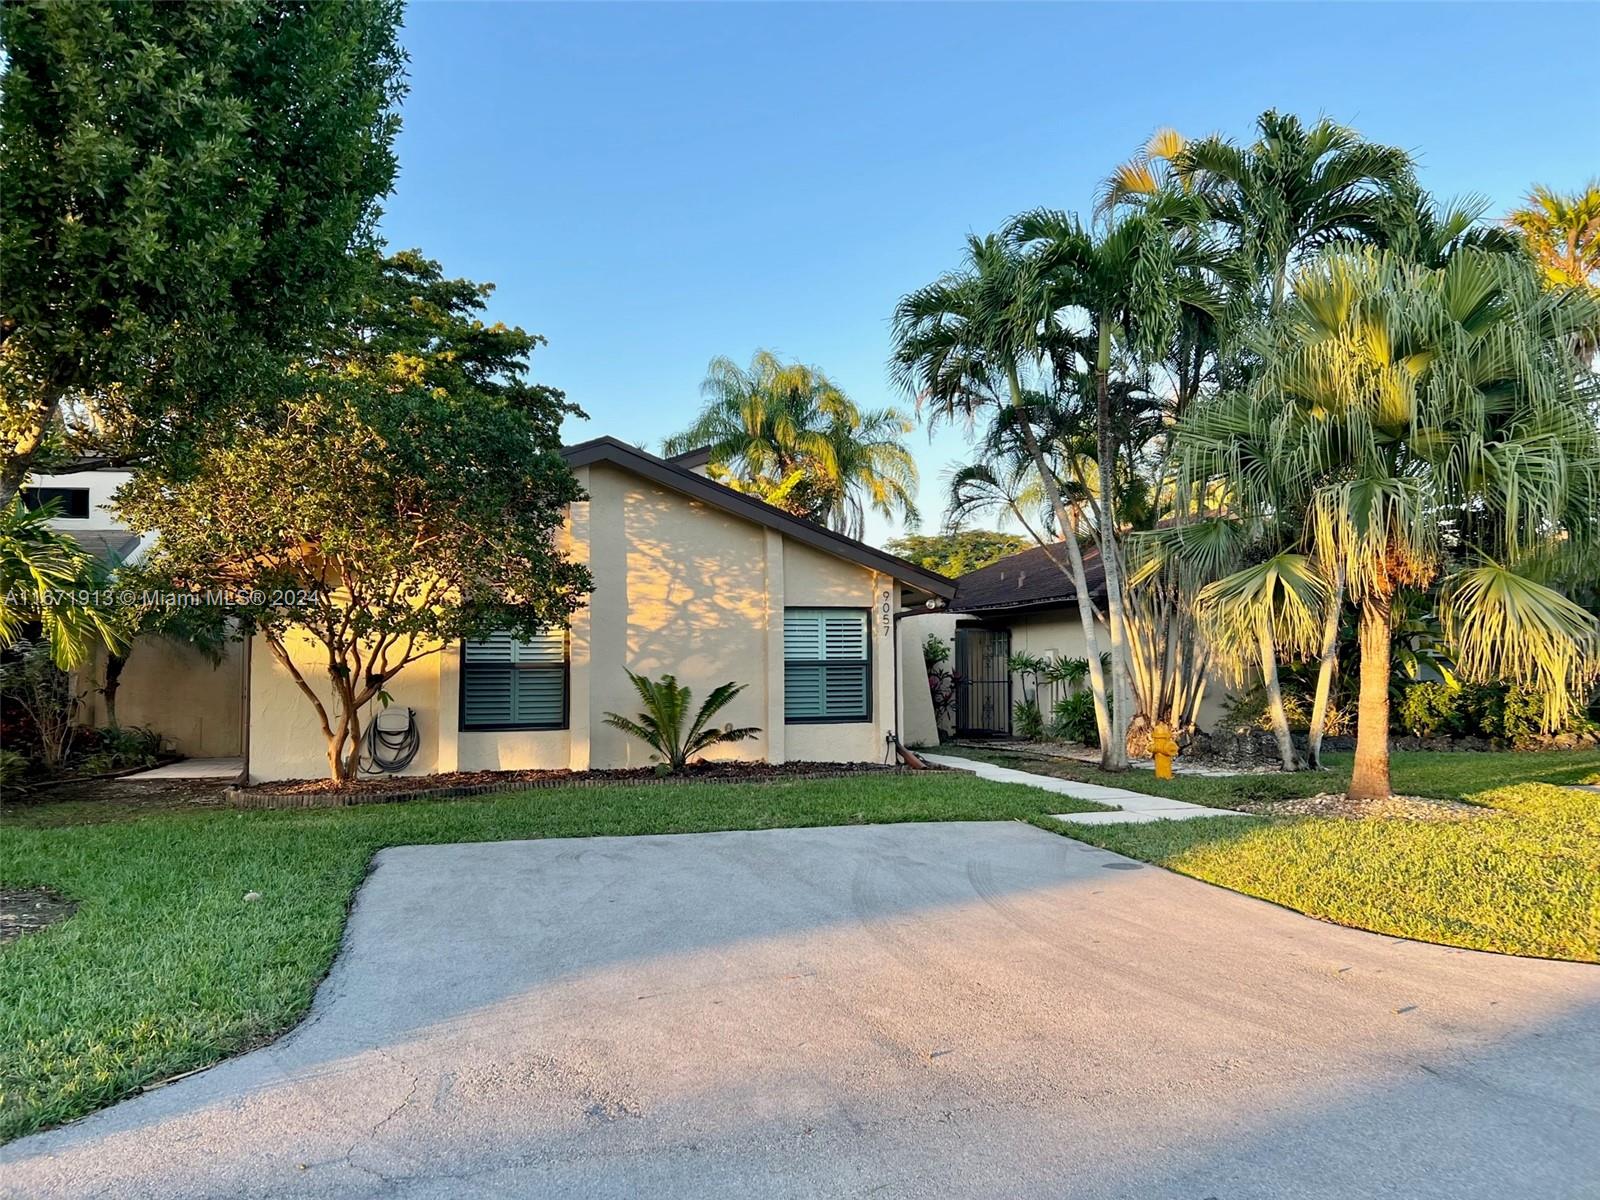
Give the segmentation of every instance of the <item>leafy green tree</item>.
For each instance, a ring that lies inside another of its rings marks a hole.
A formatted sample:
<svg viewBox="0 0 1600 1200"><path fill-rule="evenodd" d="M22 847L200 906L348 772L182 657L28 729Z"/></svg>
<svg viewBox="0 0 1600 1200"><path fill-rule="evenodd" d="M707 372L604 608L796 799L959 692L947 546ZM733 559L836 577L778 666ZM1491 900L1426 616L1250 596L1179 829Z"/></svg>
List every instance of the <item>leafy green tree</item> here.
<svg viewBox="0 0 1600 1200"><path fill-rule="evenodd" d="M399 0L239 0L225 4L21 0L0 7L0 39L6 60L0 99L0 508L9 502L40 458L64 446L76 453L173 454L233 398L254 392L270 372L263 356L304 343L328 325L358 266L350 251L370 243L378 205L394 176L395 104L403 89L403 53L397 41Z"/></svg>
<svg viewBox="0 0 1600 1200"><path fill-rule="evenodd" d="M629 671L628 675L644 706L636 721L611 711L603 715L607 724L645 741L656 753L660 768L671 773L685 770L691 757L717 744L732 743L752 738L762 731L756 727L707 727L710 720L748 686L730 681L715 688L696 712L692 721L688 721L693 696L690 687L678 684L674 674L665 674L656 681Z"/></svg>
<svg viewBox="0 0 1600 1200"><path fill-rule="evenodd" d="M726 358L713 359L702 387L705 404L690 428L665 440L668 455L705 448L710 451L710 474L719 481L790 512L859 538L867 509L914 524L918 518L914 500L919 475L903 437L914 427L907 417L893 408L862 410L818 368L782 361L769 351L757 351L747 369Z"/></svg>
<svg viewBox="0 0 1600 1200"><path fill-rule="evenodd" d="M326 738L330 778L339 785L356 773L361 745L361 713L402 669L453 642L505 629L522 636L565 623L591 586L587 571L558 549L556 534L580 489L560 454L560 422L577 411L558 391L527 380L528 358L542 338L479 319L488 288L442 277L437 265L410 251L381 262L370 291L324 354L297 366L291 396L239 435L201 444L192 469L180 477L144 470L121 496L121 511L134 528L162 533L147 570L174 588L231 593L231 612L266 645L315 710ZM327 688L320 692L294 645L308 638L326 664Z"/></svg>
<svg viewBox="0 0 1600 1200"><path fill-rule="evenodd" d="M885 547L889 552L930 570L955 578L996 562L1033 544L1032 540L1020 535L988 530L964 530L937 535L910 535L889 541Z"/></svg>
<svg viewBox="0 0 1600 1200"><path fill-rule="evenodd" d="M377 204L393 180L394 106L404 88L398 0L238 0L224 4L20 0L0 8L0 367L0 571L0 628L44 614L55 660L76 665L88 655L99 618L93 613L38 613L38 580L47 573L68 595L94 586L90 574L62 575L74 552L69 539L24 517L16 496L29 473L83 455L121 463L162 456L181 469L186 446L241 397L259 398L281 377L272 357L313 339L327 326L361 264L350 252L371 242Z"/></svg>

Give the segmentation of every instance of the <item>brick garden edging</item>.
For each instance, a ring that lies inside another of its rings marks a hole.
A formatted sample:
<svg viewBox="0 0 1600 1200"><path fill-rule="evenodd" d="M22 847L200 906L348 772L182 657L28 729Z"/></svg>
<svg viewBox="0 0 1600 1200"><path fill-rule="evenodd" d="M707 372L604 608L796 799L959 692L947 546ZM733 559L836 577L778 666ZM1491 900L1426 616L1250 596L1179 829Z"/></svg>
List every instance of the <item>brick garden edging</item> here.
<svg viewBox="0 0 1600 1200"><path fill-rule="evenodd" d="M540 779L381 792L369 791L343 792L273 792L230 785L222 792L226 804L239 809L282 809L344 807L421 800L449 799L534 790L601 787L754 784L909 775L941 770L933 767L920 771L902 766L863 771L825 771L744 777L732 776L691 777L679 776L608 778L587 775L566 779L555 777Z"/></svg>

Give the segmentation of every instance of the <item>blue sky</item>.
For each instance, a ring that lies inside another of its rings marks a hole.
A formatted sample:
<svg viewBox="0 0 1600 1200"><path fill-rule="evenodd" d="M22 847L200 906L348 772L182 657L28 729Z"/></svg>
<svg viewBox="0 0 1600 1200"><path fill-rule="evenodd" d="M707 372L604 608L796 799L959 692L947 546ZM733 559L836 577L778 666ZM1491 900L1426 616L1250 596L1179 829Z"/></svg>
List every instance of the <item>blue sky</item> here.
<svg viewBox="0 0 1600 1200"><path fill-rule="evenodd" d="M861 404L905 403L887 380L888 317L898 296L956 264L966 232L989 232L1016 211L1043 204L1088 211L1098 181L1160 126L1246 137L1264 107L1331 116L1416 153L1425 183L1438 194L1481 193L1501 212L1537 181L1568 190L1600 171L1600 98L1584 48L1595 10L1587 5L881 5L432 3L411 6L405 36L412 63L397 191L388 201L383 229L394 247L419 246L453 273L497 283L492 315L549 337L534 376L567 391L592 417L567 429L569 441L607 433L654 448L692 416L707 361L766 347L822 367ZM912 436L923 474L924 532L936 531L943 515L943 470L964 451L959 432ZM868 539L892 536L892 526L874 518Z"/></svg>

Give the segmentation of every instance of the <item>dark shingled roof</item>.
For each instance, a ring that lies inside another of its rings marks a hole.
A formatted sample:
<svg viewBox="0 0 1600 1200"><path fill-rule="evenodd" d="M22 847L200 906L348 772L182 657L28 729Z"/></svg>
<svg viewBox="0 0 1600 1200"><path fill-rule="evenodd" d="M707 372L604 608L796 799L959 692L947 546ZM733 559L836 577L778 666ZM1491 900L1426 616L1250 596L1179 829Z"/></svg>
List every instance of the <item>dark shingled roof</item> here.
<svg viewBox="0 0 1600 1200"><path fill-rule="evenodd" d="M957 581L956 594L949 606L952 611L974 613L1051 607L1076 602L1076 592L1070 577L1052 558L1052 553L1063 564L1069 564L1065 548L1058 544L1047 548L1038 546L1012 554L994 563L961 576ZM1104 575L1098 550L1091 547L1083 552L1086 579L1092 596L1097 601L1104 599Z"/></svg>

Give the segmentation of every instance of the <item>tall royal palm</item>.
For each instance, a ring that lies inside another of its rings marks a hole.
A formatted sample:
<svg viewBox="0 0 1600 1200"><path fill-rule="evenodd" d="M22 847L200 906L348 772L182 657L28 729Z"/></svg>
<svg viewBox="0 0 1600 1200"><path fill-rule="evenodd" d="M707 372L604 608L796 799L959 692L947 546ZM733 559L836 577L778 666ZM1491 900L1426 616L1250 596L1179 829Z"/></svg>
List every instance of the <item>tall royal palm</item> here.
<svg viewBox="0 0 1600 1200"><path fill-rule="evenodd" d="M712 474L721 481L789 511L854 536L861 535L867 510L915 523L918 471L903 438L915 427L909 418L894 408L862 410L818 368L787 362L762 349L745 369L726 357L713 360L701 389L706 402L691 427L667 439L664 448L669 455L702 448L709 450Z"/></svg>
<svg viewBox="0 0 1600 1200"><path fill-rule="evenodd" d="M1132 364L1149 363L1163 354L1184 311L1210 312L1218 300L1205 277L1214 264L1210 245L1177 232L1193 226L1196 199L1169 191L1156 200L1093 231L1070 212L1042 209L1015 217L1007 232L1008 239L1027 254L1029 270L1038 278L1038 287L1029 293L1028 327L1046 331L1049 340L1064 342L1069 354L1056 353L1058 373L1082 371L1092 382L1098 462L1096 535L1099 539L1106 584L1107 626L1111 649L1114 737L1121 750L1134 715L1133 664L1125 602L1125 573L1113 492L1117 462L1111 376L1116 350ZM1080 339L1068 335L1079 328L1087 331ZM1161 719L1156 712L1145 711L1146 719Z"/></svg>
<svg viewBox="0 0 1600 1200"><path fill-rule="evenodd" d="M1294 280L1293 297L1263 343L1264 368L1253 392L1254 420L1266 431L1282 470L1303 477L1305 550L1338 570L1359 613L1360 680L1356 761L1349 792L1360 799L1390 794L1387 737L1395 591L1434 584L1445 634L1460 673L1470 678L1526 684L1546 697L1546 722L1553 725L1579 703L1600 665L1600 632L1593 618L1545 580L1600 539L1600 436L1586 407L1586 381L1565 348L1568 337L1594 320L1594 302L1578 293L1544 294L1521 261L1468 248L1435 270L1374 250L1339 250L1305 268ZM1246 477L1218 481L1237 493L1253 486Z"/></svg>
<svg viewBox="0 0 1600 1200"><path fill-rule="evenodd" d="M1042 368L1049 357L1070 354L1074 338L1039 316L1046 303L1040 275L1031 260L1006 238L969 237L963 266L900 299L893 316L891 373L932 422L960 420L1008 425L1022 446L1060 538L1065 570L1073 581L1085 643L1104 768L1127 768L1126 738L1116 738L1100 660L1097 612L1089 590L1079 539L1084 531L1079 509L1063 496L1058 467L1040 433L1026 380Z"/></svg>
<svg viewBox="0 0 1600 1200"><path fill-rule="evenodd" d="M1212 218L1232 230L1243 259L1267 288L1269 306L1275 310L1284 302L1288 280L1300 257L1337 241L1378 239L1393 212L1392 193L1412 185L1412 162L1403 150L1364 141L1356 131L1323 117L1308 128L1297 117L1270 110L1257 117L1257 140L1245 147L1218 135L1185 143L1172 158L1172 174L1202 197Z"/></svg>

